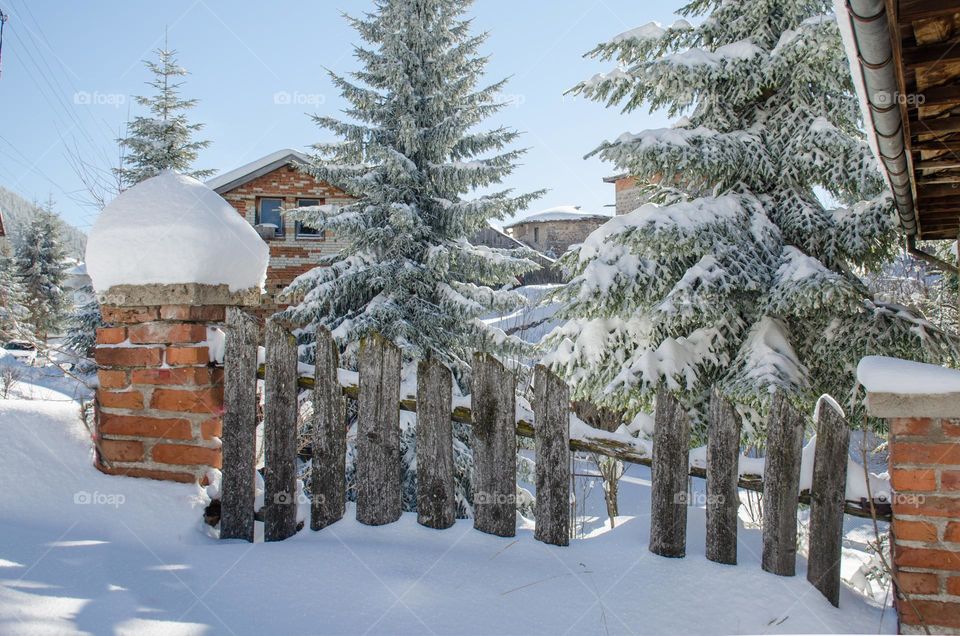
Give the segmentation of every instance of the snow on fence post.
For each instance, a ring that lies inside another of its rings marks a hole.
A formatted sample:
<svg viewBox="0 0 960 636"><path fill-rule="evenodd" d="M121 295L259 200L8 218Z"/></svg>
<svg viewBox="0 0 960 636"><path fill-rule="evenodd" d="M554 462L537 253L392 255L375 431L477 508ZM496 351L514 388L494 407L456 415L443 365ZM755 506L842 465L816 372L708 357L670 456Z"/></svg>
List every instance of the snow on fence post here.
<svg viewBox="0 0 960 636"><path fill-rule="evenodd" d="M437 529L449 528L454 524L456 508L454 481L453 437L451 416L452 408L452 375L449 369L437 360L429 360L418 363L417 380L417 420L416 443L418 524Z"/></svg>
<svg viewBox="0 0 960 636"><path fill-rule="evenodd" d="M706 478L707 495L706 510L706 558L715 562L735 565L737 561L737 543L739 496L738 489L741 420L733 405L714 388L710 401Z"/></svg>
<svg viewBox="0 0 960 636"><path fill-rule="evenodd" d="M653 444L651 478L651 520L649 548L652 553L667 557L685 557L687 505L687 487L689 464L689 450L690 432L688 415L674 396L662 387L657 392Z"/></svg>
<svg viewBox="0 0 960 636"><path fill-rule="evenodd" d="M887 419L889 426L889 466L892 514L890 537L895 590L894 605L898 614L900 633L960 633L960 372L933 365L871 356L861 360L856 373L865 391L868 415ZM878 497L877 488L874 484L871 495Z"/></svg>
<svg viewBox="0 0 960 636"><path fill-rule="evenodd" d="M838 607L841 582L841 558L846 484L850 433L843 414L837 410L832 401L821 398L817 411L816 434L816 446L813 469L809 530L808 569L807 578L833 605Z"/></svg>
<svg viewBox="0 0 960 636"><path fill-rule="evenodd" d="M783 576L795 576L797 541L797 509L805 419L796 409L782 391L778 390L773 396L768 425L767 448L763 479L763 534L762 567L766 571Z"/></svg>
<svg viewBox="0 0 960 636"><path fill-rule="evenodd" d="M570 523L570 460L569 443L570 409L569 389L566 383L542 365L536 365L534 373L534 414L536 457L535 471L536 501L535 539L550 544L564 546L569 545Z"/></svg>
<svg viewBox="0 0 960 636"><path fill-rule="evenodd" d="M475 513L474 528L483 532L504 537L516 536L516 467L515 376L490 354L477 352L473 356L472 403L472 445L474 456L473 496Z"/></svg>
<svg viewBox="0 0 960 636"><path fill-rule="evenodd" d="M356 517L359 522L368 525L383 525L398 520L402 512L402 494L399 415L399 400L401 361L400 351L396 346L375 333L363 340L359 357L359 405L357 439L357 463L356 474L357 496Z"/></svg>
<svg viewBox="0 0 960 636"><path fill-rule="evenodd" d="M216 365L221 359L226 308L259 304L266 272L268 248L249 224L222 197L195 179L166 171L123 192L100 213L87 242L86 263L107 326L98 330L95 356L98 367L96 410L97 469L109 474L199 483L214 479L222 461L221 441L224 406L223 370ZM143 230L163 226L164 233Z"/></svg>
<svg viewBox="0 0 960 636"><path fill-rule="evenodd" d="M313 399L314 412L311 469L311 529L317 531L341 519L345 511L346 489L346 436L345 403L338 377L339 361L338 347L331 334L325 327L318 326L315 333L316 353Z"/></svg>
<svg viewBox="0 0 960 636"><path fill-rule="evenodd" d="M223 464L221 488L221 516L220 539L242 539L252 542L254 538L254 519L256 463L257 357L259 328L255 319L238 308L228 308L224 354L225 409L223 420L222 443Z"/></svg>
<svg viewBox="0 0 960 636"><path fill-rule="evenodd" d="M265 541L279 541L295 535L297 527L297 485L296 472L298 388L297 383L297 350L296 339L284 325L272 317L266 324L264 399L264 537Z"/></svg>

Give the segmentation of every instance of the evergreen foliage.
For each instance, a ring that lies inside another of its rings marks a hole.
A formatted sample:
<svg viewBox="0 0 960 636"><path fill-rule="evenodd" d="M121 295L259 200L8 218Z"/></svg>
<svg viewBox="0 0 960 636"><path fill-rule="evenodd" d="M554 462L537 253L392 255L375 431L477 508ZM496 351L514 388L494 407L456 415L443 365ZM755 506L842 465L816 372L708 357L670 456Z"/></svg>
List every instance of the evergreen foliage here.
<svg viewBox="0 0 960 636"><path fill-rule="evenodd" d="M862 356L876 354L936 361L955 355L954 341L915 311L873 296L860 276L889 262L897 247L893 204L860 131L860 113L835 19L826 0L692 0L679 13L704 18L696 28L684 19L666 28L652 23L622 34L590 51L589 56L618 63L614 70L577 85L572 92L631 112L645 104L679 118L673 127L626 134L592 152L651 186L654 201L605 224L564 261L572 279L559 295L567 323L550 335L548 362L575 384L574 396L634 413L649 405L659 384L667 384L702 424L711 385L718 384L756 424L775 387L808 404L823 392L847 399L857 408L855 366ZM822 202L833 199L843 207L833 209ZM763 433L747 426L747 436Z"/></svg>
<svg viewBox="0 0 960 636"><path fill-rule="evenodd" d="M512 215L541 193L517 195L495 186L513 170L524 150L504 150L519 134L509 129L477 130L479 124L506 105L497 99L504 81L476 89L487 60L476 52L487 36L470 34L470 21L463 17L470 0L376 0L374 12L357 19L348 18L365 43L354 51L363 68L347 77L330 73L349 105L345 120L315 115L315 122L338 137L338 141L317 144L308 173L341 189L356 200L346 205L300 209L288 215L320 230L330 230L347 243L343 250L293 282L286 293L303 300L284 314L297 325L329 327L340 345L350 345L376 331L398 344L409 358L439 357L462 378L472 350L505 351L523 344L479 320L487 312L515 308L524 302L520 295L500 289L537 265L512 251L471 245L468 239L494 219ZM489 193L476 197L474 190L490 188Z"/></svg>
<svg viewBox="0 0 960 636"><path fill-rule="evenodd" d="M8 251L0 249L0 345L13 340L33 341L35 337L33 326L30 322L30 313L27 307L27 297L19 276L15 262Z"/></svg>
<svg viewBox="0 0 960 636"><path fill-rule="evenodd" d="M51 333L57 331L62 325L69 302L62 286L65 278L65 250L59 234L58 217L51 211L45 210L34 217L24 231L17 245L15 259L18 276L25 292L25 305L29 313L29 321L34 327L37 337L44 342Z"/></svg>
<svg viewBox="0 0 960 636"><path fill-rule="evenodd" d="M127 136L118 140L124 152L121 167L114 169L124 187L129 187L166 170L171 170L200 179L213 175L214 170L191 170L199 151L209 145L209 141L195 141L193 136L203 128L203 123L189 123L186 112L195 107L197 100L181 98L179 90L184 82L176 80L188 74L187 70L177 64L176 51L164 47L155 51L158 61L146 61L145 65L154 76L148 84L156 92L150 96L136 96L136 102L149 110L149 114L137 116L129 125Z"/></svg>

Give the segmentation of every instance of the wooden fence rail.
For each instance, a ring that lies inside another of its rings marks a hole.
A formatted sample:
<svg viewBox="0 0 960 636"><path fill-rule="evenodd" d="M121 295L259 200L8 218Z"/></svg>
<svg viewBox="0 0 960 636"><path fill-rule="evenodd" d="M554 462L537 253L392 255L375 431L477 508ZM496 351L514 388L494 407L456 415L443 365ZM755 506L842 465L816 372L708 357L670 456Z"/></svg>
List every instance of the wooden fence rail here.
<svg viewBox="0 0 960 636"><path fill-rule="evenodd" d="M638 451L636 447L618 440L602 437L583 439L571 437L569 443L571 451L593 453L617 459L629 463L652 466L652 458ZM870 502L845 500L844 514L869 519L873 517ZM746 474L737 477L737 487L752 492L763 492L763 476ZM470 424L473 422L471 408L457 405L451 411L450 417L453 422ZM516 434L521 437L535 439L535 428L532 422L521 418L516 421ZM890 522L889 502L879 500L874 502L877 520ZM399 407L401 411L417 412L417 398L401 396L399 400ZM341 393L350 400L356 400L358 396L358 385L350 384L340 386ZM314 389L315 383L313 376L301 375L298 381L299 388L305 391ZM690 466L688 473L691 477L707 479L707 469L697 466ZM811 498L808 492L802 492L797 497L797 503L811 505ZM263 380L263 364L258 370L258 377Z"/></svg>

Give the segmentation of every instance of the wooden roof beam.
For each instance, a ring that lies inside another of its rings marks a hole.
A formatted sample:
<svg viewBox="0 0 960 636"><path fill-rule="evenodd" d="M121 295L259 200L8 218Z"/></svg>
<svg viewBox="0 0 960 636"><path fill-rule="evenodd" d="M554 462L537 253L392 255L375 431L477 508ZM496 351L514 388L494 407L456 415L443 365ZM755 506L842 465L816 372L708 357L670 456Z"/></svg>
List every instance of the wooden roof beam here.
<svg viewBox="0 0 960 636"><path fill-rule="evenodd" d="M900 0L899 5L899 10L897 14L897 22L902 25L919 20L932 18L959 13L956 0Z"/></svg>

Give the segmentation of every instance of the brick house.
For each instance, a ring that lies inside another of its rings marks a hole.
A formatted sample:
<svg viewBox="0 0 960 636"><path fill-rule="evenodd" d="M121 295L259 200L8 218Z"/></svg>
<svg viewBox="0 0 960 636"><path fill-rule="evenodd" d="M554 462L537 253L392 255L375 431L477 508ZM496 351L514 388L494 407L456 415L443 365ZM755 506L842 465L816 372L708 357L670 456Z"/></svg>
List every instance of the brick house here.
<svg viewBox="0 0 960 636"><path fill-rule="evenodd" d="M516 240L552 258L556 258L562 255L573 245L582 243L591 232L610 219L608 215L581 213L578 207L570 206L552 208L516 221L504 227L505 231Z"/></svg>
<svg viewBox="0 0 960 636"><path fill-rule="evenodd" d="M297 277L315 267L319 258L340 251L345 245L329 232L319 232L300 223L285 220L280 212L294 207L330 204L344 204L352 200L346 193L299 170L298 166L308 163L310 158L294 149L282 149L207 181L207 185L223 197L252 225L256 227L270 248L270 261L267 274L266 295L256 313L262 318L288 306L276 296Z"/></svg>

